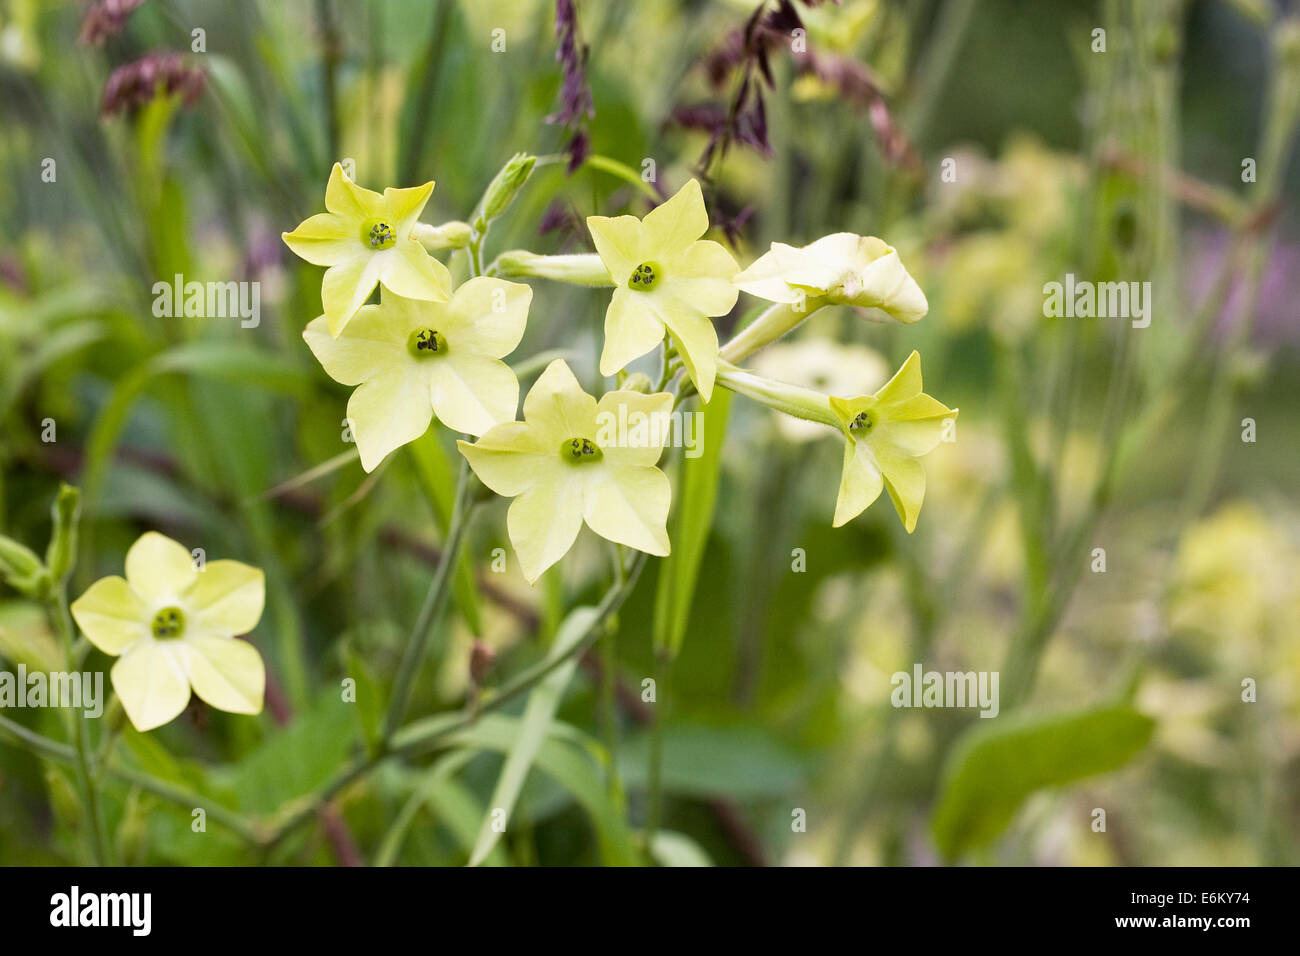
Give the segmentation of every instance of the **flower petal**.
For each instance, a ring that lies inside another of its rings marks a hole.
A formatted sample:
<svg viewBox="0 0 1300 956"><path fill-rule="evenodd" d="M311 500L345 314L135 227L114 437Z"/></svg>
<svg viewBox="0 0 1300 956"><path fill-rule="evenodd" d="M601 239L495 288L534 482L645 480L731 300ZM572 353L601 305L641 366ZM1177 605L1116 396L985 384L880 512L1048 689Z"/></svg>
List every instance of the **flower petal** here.
<svg viewBox="0 0 1300 956"><path fill-rule="evenodd" d="M146 605L173 603L193 584L198 575L191 552L177 542L157 532L147 532L134 543L126 555L125 564L126 581ZM150 613L158 608L150 607Z"/></svg>
<svg viewBox="0 0 1300 956"><path fill-rule="evenodd" d="M544 449L538 442L535 430L525 422L510 422L494 426L475 443L458 440L458 447L479 479L494 492L505 497L515 497L531 487L546 470L548 462L553 469L565 465L558 457L558 445Z"/></svg>
<svg viewBox="0 0 1300 956"><path fill-rule="evenodd" d="M379 280L389 291L408 298L438 302L447 302L451 297L451 276L445 265L430 255L422 245L412 239L399 239L385 260Z"/></svg>
<svg viewBox="0 0 1300 956"><path fill-rule="evenodd" d="M445 332L454 349L472 349L474 353L496 359L504 358L517 347L524 334L532 293L528 285L490 277L474 277L463 284L455 291L449 310L451 322Z"/></svg>
<svg viewBox="0 0 1300 956"><path fill-rule="evenodd" d="M149 633L146 622L151 612L125 579L119 576L110 576L97 581L70 606L71 613L78 626L90 642L105 653L115 656L119 655Z"/></svg>
<svg viewBox="0 0 1300 956"><path fill-rule="evenodd" d="M481 436L495 425L514 421L518 402L519 383L509 367L498 359L460 352L453 347L446 357L429 359L430 398L433 410L439 420L455 431Z"/></svg>
<svg viewBox="0 0 1300 956"><path fill-rule="evenodd" d="M669 553L670 545L666 527L671 497L671 487L667 476L656 467L624 467L612 464L601 468L583 490L583 518L593 531L605 538L651 554L662 556Z"/></svg>
<svg viewBox="0 0 1300 956"><path fill-rule="evenodd" d="M614 375L632 361L654 349L664 338L664 325L652 309L650 294L619 287L615 289L606 313L604 343L600 359L600 373L605 376Z"/></svg>
<svg viewBox="0 0 1300 956"><path fill-rule="evenodd" d="M379 217L383 210L383 197L378 193L357 185L347 176L338 162L332 168L326 191L325 202L327 210L356 223L358 239L360 234L360 227L366 219Z"/></svg>
<svg viewBox="0 0 1300 956"><path fill-rule="evenodd" d="M672 197L652 210L643 220L646 258L672 258L682 253L708 231L709 219L703 200L700 184L696 179L692 179Z"/></svg>
<svg viewBox="0 0 1300 956"><path fill-rule="evenodd" d="M408 332L401 322L393 322L392 311L385 306L363 305L337 338L330 333L326 318L322 315L311 321L303 332L303 339L329 376L342 385L355 386L380 374L394 372L412 362L407 346Z"/></svg>
<svg viewBox="0 0 1300 956"><path fill-rule="evenodd" d="M571 437L595 437L597 401L584 391L564 359L555 359L547 367L532 387L524 401L523 410L526 421L537 430L537 440L543 444L550 442L558 453L559 443Z"/></svg>
<svg viewBox="0 0 1300 956"><path fill-rule="evenodd" d="M692 244L683 255L670 265L665 266L665 284L674 298L688 303L708 316L721 316L731 312L740 292L732 281L739 271L739 267L729 252L719 243L708 240L701 240Z"/></svg>
<svg viewBox="0 0 1300 956"><path fill-rule="evenodd" d="M885 385L875 393L875 397L881 405L891 405L906 401L920 394L923 387L919 353L914 349L903 365Z"/></svg>
<svg viewBox="0 0 1300 956"><path fill-rule="evenodd" d="M813 261L804 250L780 242L773 242L769 251L736 276L733 281L737 288L757 297L780 303L795 303L805 296L804 288L824 292L835 284L837 276L834 271Z"/></svg>
<svg viewBox="0 0 1300 956"><path fill-rule="evenodd" d="M583 516L582 495L572 478L557 469L540 475L534 484L511 503L507 516L507 529L526 579L532 584L552 565L565 555L572 546L581 528Z"/></svg>
<svg viewBox="0 0 1300 956"><path fill-rule="evenodd" d="M405 188L388 187L384 190L383 201L389 218L396 234L400 236L409 236L411 230L417 221L435 187L433 180L420 186Z"/></svg>
<svg viewBox="0 0 1300 956"><path fill-rule="evenodd" d="M373 471L387 455L395 449L423 435L428 428L433 416L426 378L420 375L392 374L370 379L355 390L348 403L348 413L363 469L367 472Z"/></svg>
<svg viewBox="0 0 1300 956"><path fill-rule="evenodd" d="M322 297L323 309L331 334L337 337L373 291L385 267L385 261L379 253L368 252L363 249L354 257L337 263L326 270L322 283Z"/></svg>
<svg viewBox="0 0 1300 956"><path fill-rule="evenodd" d="M344 259L361 247L359 235L353 224L334 214L322 213L310 217L291 232L282 233L282 239L295 254L310 263L322 266L330 266Z"/></svg>
<svg viewBox="0 0 1300 956"><path fill-rule="evenodd" d="M876 451L876 457L884 479L885 486L900 518L909 534L914 531L922 504L926 485L924 469L918 460L901 454Z"/></svg>
<svg viewBox="0 0 1300 956"><path fill-rule="evenodd" d="M178 643L187 668L189 681L200 698L213 707L224 711L245 714L256 714L262 711L265 683L265 667L259 652L247 642L230 637L199 634Z"/></svg>
<svg viewBox="0 0 1300 956"><path fill-rule="evenodd" d="M673 408L673 396L666 392L650 394L625 390L607 392L598 402L596 441L610 464L621 467L632 466L653 467L661 456L670 427Z"/></svg>
<svg viewBox="0 0 1300 956"><path fill-rule="evenodd" d="M883 488L883 478L865 446L849 440L845 444L845 452L840 486L832 527L840 527L858 515L878 498Z"/></svg>
<svg viewBox="0 0 1300 956"><path fill-rule="evenodd" d="M194 583L183 596L186 608L194 617L194 623L207 631L227 637L249 633L255 628L262 614L265 600L265 580L263 572L259 569L234 560L217 560L207 564Z"/></svg>
<svg viewBox="0 0 1300 956"><path fill-rule="evenodd" d="M642 263L643 229L642 222L635 217L626 215L617 217L590 216L586 220L597 252L616 285L625 286L629 277L636 266Z"/></svg>
<svg viewBox="0 0 1300 956"><path fill-rule="evenodd" d="M135 729L144 732L166 724L183 712L190 698L190 686L183 663L178 658L175 642L161 642L151 638L135 645L117 661L111 672L111 683Z"/></svg>
<svg viewBox="0 0 1300 956"><path fill-rule="evenodd" d="M690 377L705 403L711 398L719 350L717 334L711 320L701 313L683 306L662 313L661 317L667 326Z"/></svg>

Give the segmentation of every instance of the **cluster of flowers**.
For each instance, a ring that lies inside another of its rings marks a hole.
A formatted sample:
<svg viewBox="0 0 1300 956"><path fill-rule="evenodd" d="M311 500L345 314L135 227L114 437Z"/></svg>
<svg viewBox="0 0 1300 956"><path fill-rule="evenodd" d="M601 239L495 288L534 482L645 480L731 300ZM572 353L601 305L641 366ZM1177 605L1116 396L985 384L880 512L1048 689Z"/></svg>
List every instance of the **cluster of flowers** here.
<svg viewBox="0 0 1300 956"><path fill-rule="evenodd" d="M423 435L435 416L449 428L478 438L458 446L479 479L494 492L512 499L507 529L527 580L534 582L571 548L584 522L601 537L651 554L667 555L670 484L657 466L663 444L597 442L602 415L667 414L682 392L614 389L598 399L584 392L564 360L553 361L529 391L517 422L518 381L504 361L523 337L532 294L528 286L491 275L475 276L453 291L450 274L421 241L453 232L452 224L434 229L418 221L435 185L372 192L353 183L336 163L326 189L326 213L312 216L283 238L306 261L327 267L322 286L324 314L308 324L303 336L328 375L355 389L347 407L363 468L370 472L394 449ZM923 393L919 357L915 352L889 381L872 395L831 396L756 375L733 364L791 330L817 309L834 303L877 309L900 323L915 322L927 312L926 298L891 247L879 239L839 232L799 249L779 242L744 271L721 244L704 238L710 223L698 182L693 180L643 218L591 216L586 220L598 255L593 271L571 261L594 258L512 255L513 275L534 275L615 287L606 312L600 373L610 377L665 343L665 370L674 355L704 403L717 383L785 412L837 429L847 442L834 525L855 517L887 490L908 532L915 528L926 481L918 457L934 449L957 412ZM741 291L777 303L722 348L711 318L729 314ZM363 304L380 285L379 304Z"/></svg>
<svg viewBox="0 0 1300 956"><path fill-rule="evenodd" d="M534 582L572 547L584 522L601 537L653 555L667 555L671 484L658 466L667 432L650 429L650 441L610 442L599 422L669 414L688 388L684 381L673 392L624 387L595 398L585 392L564 360L552 361L523 399L523 421L516 421L519 381L503 361L522 340L532 295L529 285L478 274L453 290L450 272L427 249L465 246L473 231L461 222L434 228L418 221L435 185L376 193L355 185L336 164L326 189L326 209L283 237L308 262L328 267L322 285L323 314L308 324L303 338L331 378L354 388L347 407L362 466L372 472L389 453L424 434L435 415L449 428L477 439L457 443L475 474L492 492L512 498L507 529L527 580ZM606 314L600 373L610 377L664 343L665 387L678 359L689 383L707 403L716 383L788 414L836 429L845 439L844 465L833 523L838 527L859 514L887 490L907 531L914 529L924 495L925 474L917 458L933 450L957 412L923 393L917 352L875 394L834 396L764 377L734 365L791 330L823 305L842 304L879 310L898 322L912 323L926 314L927 301L893 249L879 239L840 232L798 249L778 242L743 272L724 246L702 237L710 227L699 184L693 180L645 217L589 217L596 257L512 256L517 273L615 287ZM126 554L125 575L98 580L69 609L83 633L99 650L119 658L110 675L128 718L142 732L166 724L186 709L192 691L214 708L239 713L260 713L266 688L264 663L253 645L235 638L254 629L264 609L265 585L262 571L236 561L198 562L183 545L149 531ZM722 347L711 319L731 312L741 291L776 303ZM380 303L365 305L378 284Z"/></svg>

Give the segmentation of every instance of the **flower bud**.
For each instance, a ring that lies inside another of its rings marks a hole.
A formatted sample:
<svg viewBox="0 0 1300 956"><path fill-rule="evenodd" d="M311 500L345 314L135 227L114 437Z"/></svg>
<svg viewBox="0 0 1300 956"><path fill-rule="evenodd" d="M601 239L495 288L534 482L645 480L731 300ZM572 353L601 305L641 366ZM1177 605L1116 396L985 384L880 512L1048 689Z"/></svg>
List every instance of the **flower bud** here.
<svg viewBox="0 0 1300 956"><path fill-rule="evenodd" d="M525 153L516 153L501 169L491 183L484 195L481 215L484 223L492 220L504 213L529 177L536 161L536 157Z"/></svg>
<svg viewBox="0 0 1300 956"><path fill-rule="evenodd" d="M467 222L453 220L437 226L417 222L412 231L412 237L431 251L462 248L468 245L472 236L472 229Z"/></svg>
<svg viewBox="0 0 1300 956"><path fill-rule="evenodd" d="M635 372L624 377L618 386L620 390L632 391L649 394L653 391L654 385L649 376L642 372Z"/></svg>
<svg viewBox="0 0 1300 956"><path fill-rule="evenodd" d="M36 554L20 543L4 535L0 535L0 578L16 590L31 597L43 597L49 581L49 576L44 566Z"/></svg>
<svg viewBox="0 0 1300 956"><path fill-rule="evenodd" d="M75 561L77 546L79 515L79 489L63 483L52 508L53 532L47 549L46 564L53 583L60 584L65 580Z"/></svg>
<svg viewBox="0 0 1300 956"><path fill-rule="evenodd" d="M537 277L586 286L610 286L614 284L609 272L598 254L540 255L524 250L510 250L500 254L495 261L497 275L508 278Z"/></svg>

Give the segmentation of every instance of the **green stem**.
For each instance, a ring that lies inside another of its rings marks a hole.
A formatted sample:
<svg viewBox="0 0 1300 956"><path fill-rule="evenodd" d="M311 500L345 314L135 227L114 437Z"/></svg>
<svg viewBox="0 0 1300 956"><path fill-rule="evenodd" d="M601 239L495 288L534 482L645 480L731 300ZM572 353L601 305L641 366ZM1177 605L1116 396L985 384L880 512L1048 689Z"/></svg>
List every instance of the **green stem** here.
<svg viewBox="0 0 1300 956"><path fill-rule="evenodd" d="M84 716L73 713L70 719L75 753L75 766L82 789L86 812L89 820L92 856L97 866L109 866L112 861L110 849L105 831L95 775L92 770ZM65 649L66 666L69 672L75 671L74 632L66 596L66 586L60 581L48 603L48 610Z"/></svg>
<svg viewBox="0 0 1300 956"><path fill-rule="evenodd" d="M655 656L655 680L656 702L650 740L647 782L648 805L645 840L647 849L652 847L662 820L662 772L663 732L667 714L671 660L669 653L665 650L657 650Z"/></svg>
<svg viewBox="0 0 1300 956"><path fill-rule="evenodd" d="M416 677L426 655L434 627L440 618L448 600L451 580L465 542L473 508L470 500L472 480L467 462L462 462L448 534L443 553L399 666L389 709L385 720L382 739L386 746L396 732L407 710Z"/></svg>
<svg viewBox="0 0 1300 956"><path fill-rule="evenodd" d="M585 654L601 636L610 617L618 612L634 589L647 559L647 554L638 553L622 583L608 590L597 608L597 612L586 635L565 653L546 659L522 672L493 693L485 694L472 713L440 714L417 720L397 731L380 752L356 760L341 770L314 794L306 798L272 827L268 842L274 844L314 817L316 813L346 787L366 776L390 757L414 755L436 749L456 734L473 724L479 715L496 710L528 691L566 661Z"/></svg>

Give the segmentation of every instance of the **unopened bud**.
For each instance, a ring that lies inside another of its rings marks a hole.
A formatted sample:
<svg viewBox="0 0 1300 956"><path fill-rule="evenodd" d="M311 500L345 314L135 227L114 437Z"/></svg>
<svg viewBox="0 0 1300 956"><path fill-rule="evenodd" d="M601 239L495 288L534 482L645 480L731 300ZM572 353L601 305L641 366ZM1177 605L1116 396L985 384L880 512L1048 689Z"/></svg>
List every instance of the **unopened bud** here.
<svg viewBox="0 0 1300 956"><path fill-rule="evenodd" d="M437 226L421 223L416 223L411 236L431 251L462 248L468 245L472 236L472 230L469 224L462 221L453 220Z"/></svg>
<svg viewBox="0 0 1300 956"><path fill-rule="evenodd" d="M78 537L79 511L79 489L63 483L52 508L53 528L51 539L47 548L46 563L51 578L55 584L61 584L67 576L75 561Z"/></svg>
<svg viewBox="0 0 1300 956"><path fill-rule="evenodd" d="M482 207L482 217L485 222L496 218L504 213L529 177L535 165L536 157L525 153L517 153L502 167L485 192Z"/></svg>
<svg viewBox="0 0 1300 956"><path fill-rule="evenodd" d="M49 577L44 566L37 555L24 545L4 535L0 535L0 576L7 584L20 592L33 597L42 597L49 581Z"/></svg>
<svg viewBox="0 0 1300 956"><path fill-rule="evenodd" d="M642 372L634 372L626 376L619 385L620 389L648 394L653 391L654 385L649 376Z"/></svg>

